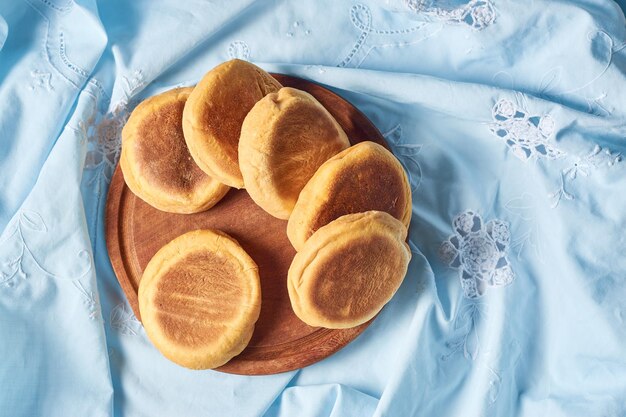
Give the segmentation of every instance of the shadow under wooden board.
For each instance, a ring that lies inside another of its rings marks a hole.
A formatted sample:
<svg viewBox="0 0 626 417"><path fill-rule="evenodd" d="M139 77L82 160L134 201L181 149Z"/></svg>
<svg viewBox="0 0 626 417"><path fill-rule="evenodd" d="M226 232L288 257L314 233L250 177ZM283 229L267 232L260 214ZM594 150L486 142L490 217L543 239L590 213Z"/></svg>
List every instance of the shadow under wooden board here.
<svg viewBox="0 0 626 417"><path fill-rule="evenodd" d="M113 269L136 316L140 319L137 296L138 286L144 269L151 258L161 247L176 237L191 230L212 228L221 230L235 238L259 266L262 291L262 308L251 341L242 353L217 370L230 373L249 375L273 374L301 368L326 358L348 344L364 331L371 321L351 329L335 330L310 327L298 319L291 307L286 284L287 273L295 252L286 235L286 221L277 219L266 213L253 202L245 190L232 189L216 206L202 213L185 215L162 212L150 206L134 195L126 185L119 165L113 176L108 195L106 209L106 242ZM288 75L272 74L282 85L306 91L311 94L328 109L345 131L352 144L365 140L374 141L388 148L383 136L365 115L348 102L320 85Z"/></svg>

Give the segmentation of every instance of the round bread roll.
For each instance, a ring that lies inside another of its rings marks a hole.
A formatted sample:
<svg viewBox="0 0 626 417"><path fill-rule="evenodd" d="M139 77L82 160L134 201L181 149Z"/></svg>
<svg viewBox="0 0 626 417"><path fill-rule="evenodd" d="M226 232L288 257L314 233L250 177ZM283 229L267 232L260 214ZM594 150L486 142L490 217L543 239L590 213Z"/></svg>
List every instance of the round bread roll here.
<svg viewBox="0 0 626 417"><path fill-rule="evenodd" d="M235 59L221 64L209 71L196 86L189 97L183 113L183 130L190 153L200 168L209 175L227 185L237 188L243 188L244 184L238 161L238 145L242 124L246 116L255 103L269 93L279 90L281 86L273 77L258 67L246 61Z"/></svg>
<svg viewBox="0 0 626 417"><path fill-rule="evenodd" d="M122 131L122 149L120 159L120 165L126 183L133 193L150 205L160 210L175 213L194 213L207 210L221 200L230 188L207 175L199 168L190 155L182 132L182 116L185 103L193 88L177 88L147 99L141 103L134 109Z"/></svg>
<svg viewBox="0 0 626 417"><path fill-rule="evenodd" d="M349 140L343 130L327 110L311 94L292 88L284 87L277 92L269 94L255 104L246 117L243 123L239 143L239 165L247 192L258 205L271 215L280 219L288 219L302 189L320 166L331 157L350 146Z"/></svg>
<svg viewBox="0 0 626 417"><path fill-rule="evenodd" d="M355 327L372 319L393 296L403 280L412 254L406 242L407 229L401 222L385 212L370 211L368 212L345 215L322 227L314 233L294 258L288 273L288 290L293 310L300 319L309 325L337 329Z"/></svg>
<svg viewBox="0 0 626 417"><path fill-rule="evenodd" d="M382 146L366 140L343 151L326 161L317 171L302 190L289 219L287 229L288 238L297 251L301 250L308 238L319 228L344 215L374 210L387 212L408 227L412 210L411 191L407 176L399 161Z"/></svg>
<svg viewBox="0 0 626 417"><path fill-rule="evenodd" d="M159 250L149 262L140 281L138 295L140 312L146 333L154 345L165 357L182 366L193 369L206 369L219 367L241 352L246 346L251 338L261 308L261 290L257 265L234 239L222 232L209 230L196 230L179 236Z"/></svg>

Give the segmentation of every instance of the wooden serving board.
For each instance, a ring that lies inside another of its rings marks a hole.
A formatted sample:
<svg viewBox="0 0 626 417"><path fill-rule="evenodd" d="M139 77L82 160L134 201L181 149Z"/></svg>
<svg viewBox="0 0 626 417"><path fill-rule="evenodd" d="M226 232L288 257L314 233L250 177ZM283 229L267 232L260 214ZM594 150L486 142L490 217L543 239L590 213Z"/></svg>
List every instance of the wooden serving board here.
<svg viewBox="0 0 626 417"><path fill-rule="evenodd" d="M286 221L277 219L266 213L253 202L245 190L231 189L221 202L206 212L189 215L171 214L153 208L134 195L126 185L119 165L112 178L106 206L106 242L112 266L124 292L136 316L140 319L137 296L138 286L144 269L151 258L161 247L176 237L191 230L211 228L223 231L235 238L259 266L262 290L262 309L251 340L245 351L217 370L230 373L253 375L273 374L301 368L321 360L338 351L365 330L369 322L352 329L336 330L310 327L298 319L292 310L286 284L287 272L295 253L286 235ZM387 147L385 139L367 117L345 100L321 86L305 80L285 75L272 74L282 85L297 88L308 92L324 105L346 132L352 144L369 139Z"/></svg>

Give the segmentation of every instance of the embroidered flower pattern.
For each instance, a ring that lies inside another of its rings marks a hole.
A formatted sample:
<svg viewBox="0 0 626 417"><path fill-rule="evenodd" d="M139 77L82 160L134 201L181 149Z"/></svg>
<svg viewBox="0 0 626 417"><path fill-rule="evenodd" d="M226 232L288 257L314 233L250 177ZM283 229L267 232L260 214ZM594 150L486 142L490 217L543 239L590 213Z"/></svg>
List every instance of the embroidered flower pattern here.
<svg viewBox="0 0 626 417"><path fill-rule="evenodd" d="M507 258L510 235L508 224L498 219L492 220L485 224L480 216L472 211L467 211L454 218L453 223L455 234L449 237L440 247L439 253L442 260L450 266L459 270L461 284L466 297L474 299L482 296L486 290L487 286L496 287L508 285L513 281L514 275Z"/></svg>
<svg viewBox="0 0 626 417"><path fill-rule="evenodd" d="M435 6L435 0L406 0L406 4L409 9L415 12L436 18L450 23L465 24L477 30L481 30L495 22L496 16L496 12L492 2L489 0L471 0L465 4L461 5Z"/></svg>
<svg viewBox="0 0 626 417"><path fill-rule="evenodd" d="M250 59L250 49L246 42L238 40L230 43L228 47L228 55L230 59L239 59L249 61Z"/></svg>
<svg viewBox="0 0 626 417"><path fill-rule="evenodd" d="M285 34L288 38L292 38L296 36L301 36L303 35L307 36L311 34L311 30L307 27L305 25L303 21L302 21L297 20L293 22L292 27L293 29L289 31Z"/></svg>
<svg viewBox="0 0 626 417"><path fill-rule="evenodd" d="M49 92L54 90L54 89L51 83L52 77L51 73L38 70L31 70L30 73L32 79L32 83L29 88L30 90L43 89Z"/></svg>
<svg viewBox="0 0 626 417"><path fill-rule="evenodd" d="M122 109L118 108L113 111L102 115L98 113L93 120L88 120L84 125L81 121L80 127L84 130L84 135L87 139L87 143L88 149L85 162L85 169L96 170L108 178L110 178L117 164L121 149L121 131L125 123L128 116L127 112Z"/></svg>
<svg viewBox="0 0 626 417"><path fill-rule="evenodd" d="M85 169L92 170L97 173L88 184L92 185L96 182L95 192L100 195L101 189L100 180L104 178L109 182L117 164L121 151L121 132L132 110L131 100L145 85L144 76L142 70L135 70L130 77L122 76L124 94L123 98L109 112L103 113L98 112L97 105L89 116L83 121L79 122L79 132L87 144L87 153L85 163Z"/></svg>
<svg viewBox="0 0 626 417"><path fill-rule="evenodd" d="M441 360L445 361L460 351L466 359L476 360L480 350L480 339L478 329L478 323L486 318L488 311L487 305L479 302L471 301L459 308L455 316L453 323L453 328L455 336L452 340L446 343L447 353L441 356Z"/></svg>
<svg viewBox="0 0 626 417"><path fill-rule="evenodd" d="M416 191L420 184L422 179L422 170L417 157L422 148L422 144L404 143L401 141L402 135L402 127L398 124L393 128L382 135L391 143L394 149L393 151L396 156L406 171L412 192Z"/></svg>
<svg viewBox="0 0 626 417"><path fill-rule="evenodd" d="M112 310L110 316L110 327L124 335L133 336L137 335L141 327L141 323L136 318L130 307L126 303L122 302L115 306Z"/></svg>
<svg viewBox="0 0 626 417"><path fill-rule="evenodd" d="M561 172L559 188L548 194L548 198L552 200L551 208L556 208L562 199L570 200L574 200L575 196L566 190L566 185L571 186L574 181L580 177L588 177L596 170L601 167L606 167L611 168L622 161L622 155L618 152L613 152L609 149L603 149L600 145L596 144L591 152L585 155L578 157L575 162Z"/></svg>
<svg viewBox="0 0 626 417"><path fill-rule="evenodd" d="M24 268L25 262L30 262L36 271L55 279L61 279L62 277L46 268L42 262L34 254L26 238L29 237L34 240L35 234L46 234L48 229L39 213L31 210L21 210L11 223L7 227L5 234L0 241L0 250L6 251L8 260L0 262L0 283L12 288L16 283L16 278L27 279L30 274L26 272ZM77 253L77 257L81 258L85 263L85 270L78 278L84 277L91 268L91 259L87 251L82 250Z"/></svg>
<svg viewBox="0 0 626 417"><path fill-rule="evenodd" d="M97 296L94 292L89 290L79 281L75 281L73 284L79 292L83 298L84 305L88 308L89 316L90 320L97 320L100 316L100 306L99 301Z"/></svg>
<svg viewBox="0 0 626 417"><path fill-rule="evenodd" d="M492 110L493 122L490 126L490 130L496 135L503 139L516 156L524 161L536 157L551 159L558 158L566 154L553 145L550 140L555 128L554 120L548 115L538 116L530 116L527 111L523 110L507 99L501 99L494 106Z"/></svg>
<svg viewBox="0 0 626 417"><path fill-rule="evenodd" d="M387 48L391 46L398 47L414 45L423 41L433 36L442 29L436 25L430 25L425 22L421 22L413 26L395 29L381 28L373 22L373 16L368 6L361 4L354 4L350 10L350 20L359 33L358 37L354 45L350 51L337 66L340 67L360 67L370 54L380 48Z"/></svg>
<svg viewBox="0 0 626 417"><path fill-rule="evenodd" d="M544 245L541 239L542 235L539 224L536 220L536 212L539 206L539 203L534 195L526 192L510 200L505 203L504 208L510 215L518 220L515 237L516 238L512 238L509 246L511 253L516 254L518 260L522 260L522 254L525 250L532 252L532 257L542 263L544 263Z"/></svg>

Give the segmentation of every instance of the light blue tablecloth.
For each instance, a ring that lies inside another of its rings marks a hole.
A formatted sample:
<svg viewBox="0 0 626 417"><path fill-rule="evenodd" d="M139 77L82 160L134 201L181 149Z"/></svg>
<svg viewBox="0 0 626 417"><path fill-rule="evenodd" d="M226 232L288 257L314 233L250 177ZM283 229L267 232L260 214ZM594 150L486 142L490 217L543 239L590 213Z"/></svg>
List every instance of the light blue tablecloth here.
<svg viewBox="0 0 626 417"><path fill-rule="evenodd" d="M610 0L388 0L326 1L77 0L0 0L0 379L0 416L266 416L271 417L430 416L626 416L626 175L626 24L621 8ZM411 177L414 207L410 235L413 258L402 288L364 334L336 355L300 371L265 377L240 377L212 371L188 371L167 361L153 348L127 304L110 266L103 236L103 210L111 174L119 155L119 132L136 101L174 86L192 84L214 65L233 57L250 60L271 71L296 75L326 85L361 108L382 131Z"/></svg>

